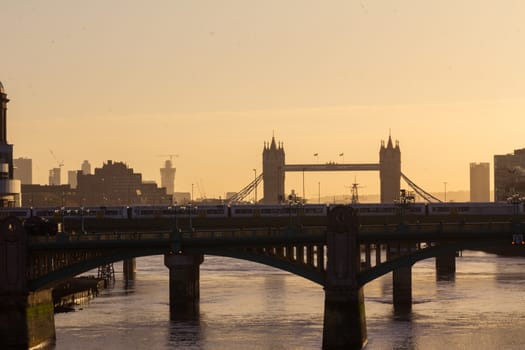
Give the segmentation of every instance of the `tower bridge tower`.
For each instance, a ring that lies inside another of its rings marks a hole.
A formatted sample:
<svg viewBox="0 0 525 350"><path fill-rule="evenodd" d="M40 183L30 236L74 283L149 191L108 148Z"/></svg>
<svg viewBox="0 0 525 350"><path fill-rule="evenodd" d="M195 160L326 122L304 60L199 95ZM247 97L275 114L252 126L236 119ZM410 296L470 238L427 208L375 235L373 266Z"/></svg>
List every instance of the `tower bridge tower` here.
<svg viewBox="0 0 525 350"><path fill-rule="evenodd" d="M263 171L264 193L263 204L272 204L281 203L285 197L284 196L285 173L284 169L285 165L285 155L283 145L282 143L276 144L274 137L272 135L272 140L270 144L265 142L263 153Z"/></svg>
<svg viewBox="0 0 525 350"><path fill-rule="evenodd" d="M383 140L381 145L379 157L380 159L379 165L380 171L380 181L381 203L392 203L399 200L400 191L401 169L401 154L398 141L394 147L390 134L386 147Z"/></svg>

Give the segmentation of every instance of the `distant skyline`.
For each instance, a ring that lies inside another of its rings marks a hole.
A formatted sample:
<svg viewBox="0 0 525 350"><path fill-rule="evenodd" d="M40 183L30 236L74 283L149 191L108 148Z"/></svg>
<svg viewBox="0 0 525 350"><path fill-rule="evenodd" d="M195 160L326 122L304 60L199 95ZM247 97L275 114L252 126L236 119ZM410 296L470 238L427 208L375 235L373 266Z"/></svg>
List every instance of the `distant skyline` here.
<svg viewBox="0 0 525 350"><path fill-rule="evenodd" d="M469 163L489 162L493 190L493 156L525 147L525 70L523 64L525 57L525 3L509 0L426 1L406 0L388 3L368 1L220 1L99 1L77 3L61 0L47 2L6 0L2 4L0 24L5 35L0 56L0 79L8 96L8 142L14 144L14 157L33 158L33 182L46 184L49 169L58 166L49 149L64 163L63 172L78 169L86 158L95 169L107 160L124 161L147 180L160 181L160 169L167 158L160 154L180 154L173 162L176 168L175 191L189 193L193 182L196 196L224 197L225 193L239 190L253 179L253 168L261 172L263 144L274 136L284 143L287 163L343 162L350 163L378 162L380 143L390 135L401 144L402 171L425 190L432 192L454 191L469 190ZM355 179L362 187L360 194L379 194L379 174L373 173L307 173L305 179L306 197L316 198L320 181L322 197L348 193ZM302 195L302 174L286 173L286 193L293 189Z"/></svg>

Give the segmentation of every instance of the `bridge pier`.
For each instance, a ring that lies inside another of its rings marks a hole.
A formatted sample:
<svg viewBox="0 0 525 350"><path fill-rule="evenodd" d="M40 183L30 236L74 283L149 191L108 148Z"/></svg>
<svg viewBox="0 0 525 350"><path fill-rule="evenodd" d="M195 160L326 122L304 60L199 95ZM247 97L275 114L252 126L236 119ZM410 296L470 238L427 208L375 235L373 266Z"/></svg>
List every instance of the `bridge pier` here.
<svg viewBox="0 0 525 350"><path fill-rule="evenodd" d="M185 320L198 318L199 314L200 283L199 279L200 275L200 265L203 261L203 255L166 254L164 258L164 264L169 268L170 320Z"/></svg>
<svg viewBox="0 0 525 350"><path fill-rule="evenodd" d="M350 208L341 206L336 208L330 213L329 222L329 229L327 233L327 267L326 274L323 337L323 349L347 349L354 350L363 348L367 341L366 320L363 289L357 284L357 275L360 265L360 255L357 240L357 219Z"/></svg>
<svg viewBox="0 0 525 350"><path fill-rule="evenodd" d="M412 308L412 266L405 266L393 270L393 303L395 312L410 312Z"/></svg>
<svg viewBox="0 0 525 350"><path fill-rule="evenodd" d="M392 271L393 297L393 301L394 311L404 313L412 311L412 265L407 266L402 266L397 268ZM412 251L414 247L410 242L403 242L396 245L391 245L388 247L389 259L396 259Z"/></svg>
<svg viewBox="0 0 525 350"><path fill-rule="evenodd" d="M52 295L52 289L46 289L35 292L25 292L4 294L0 294L0 310L2 310L0 317L0 348L5 349L25 349L37 347L44 348L52 344L55 340L54 307Z"/></svg>
<svg viewBox="0 0 525 350"><path fill-rule="evenodd" d="M436 256L436 276L437 280L452 280L455 278L456 268L456 252Z"/></svg>
<svg viewBox="0 0 525 350"><path fill-rule="evenodd" d="M29 292L27 284L27 238L26 233L18 219L10 217L0 221L0 349L24 349L51 344L55 338L54 311L51 289Z"/></svg>
<svg viewBox="0 0 525 350"><path fill-rule="evenodd" d="M135 280L136 276L136 259L134 258L129 258L131 259L127 259L123 260L123 277L125 281Z"/></svg>

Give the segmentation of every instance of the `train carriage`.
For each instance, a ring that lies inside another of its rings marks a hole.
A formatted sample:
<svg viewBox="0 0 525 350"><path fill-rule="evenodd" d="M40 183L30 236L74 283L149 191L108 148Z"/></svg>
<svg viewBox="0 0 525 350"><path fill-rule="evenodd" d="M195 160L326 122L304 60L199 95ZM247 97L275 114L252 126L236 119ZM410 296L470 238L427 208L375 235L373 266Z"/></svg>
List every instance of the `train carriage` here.
<svg viewBox="0 0 525 350"><path fill-rule="evenodd" d="M207 218L219 218L228 217L228 206L224 205L213 205L211 206L200 206L196 207L197 215L202 218L206 217Z"/></svg>
<svg viewBox="0 0 525 350"><path fill-rule="evenodd" d="M12 216L16 217L22 221L30 217L31 217L31 209L29 208L0 208L0 218L3 218L7 217Z"/></svg>
<svg viewBox="0 0 525 350"><path fill-rule="evenodd" d="M445 203L428 203L428 215L431 216L445 215L462 216L483 215L488 216L493 215L498 216L502 216L520 214L520 215L524 213L523 203L518 203L516 204L504 202L486 203L456 202L449 202Z"/></svg>
<svg viewBox="0 0 525 350"><path fill-rule="evenodd" d="M327 216L327 205L239 205L230 207L231 217L281 217L293 215L294 216Z"/></svg>
<svg viewBox="0 0 525 350"><path fill-rule="evenodd" d="M79 213L85 218L108 219L128 219L128 207L124 206L89 206L87 207L83 207Z"/></svg>
<svg viewBox="0 0 525 350"><path fill-rule="evenodd" d="M424 203L414 203L407 205L403 206L399 204L391 203L393 204L383 204L372 203L368 204L351 204L352 208L357 211L357 216L394 216L403 214L404 215L409 215L424 216L426 213L426 207Z"/></svg>
<svg viewBox="0 0 525 350"><path fill-rule="evenodd" d="M168 206L134 206L130 208L130 212L131 218L144 219L149 219L168 218L176 216L176 207Z"/></svg>
<svg viewBox="0 0 525 350"><path fill-rule="evenodd" d="M61 218L60 208L52 207L39 207L35 208L32 208L32 212L31 214L32 216L44 218L49 220L52 219L57 220Z"/></svg>

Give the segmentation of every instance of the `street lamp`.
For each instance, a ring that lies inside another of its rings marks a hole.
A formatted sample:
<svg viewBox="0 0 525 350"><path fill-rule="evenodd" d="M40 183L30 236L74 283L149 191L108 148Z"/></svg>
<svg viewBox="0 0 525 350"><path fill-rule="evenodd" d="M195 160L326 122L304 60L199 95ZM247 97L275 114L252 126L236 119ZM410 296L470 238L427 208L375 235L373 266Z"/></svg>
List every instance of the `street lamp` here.
<svg viewBox="0 0 525 350"><path fill-rule="evenodd" d="M194 189L194 185L192 182L191 187L191 197L190 202L193 202L193 195Z"/></svg>
<svg viewBox="0 0 525 350"><path fill-rule="evenodd" d="M447 200L447 190L446 185L447 187L447 182L444 182L444 201L446 204Z"/></svg>
<svg viewBox="0 0 525 350"><path fill-rule="evenodd" d="M254 203L257 204L257 172L255 168L253 169L254 173Z"/></svg>
<svg viewBox="0 0 525 350"><path fill-rule="evenodd" d="M304 205L305 201L305 170L303 167L302 176L302 183L303 191L302 191L303 193L303 197L302 201Z"/></svg>

